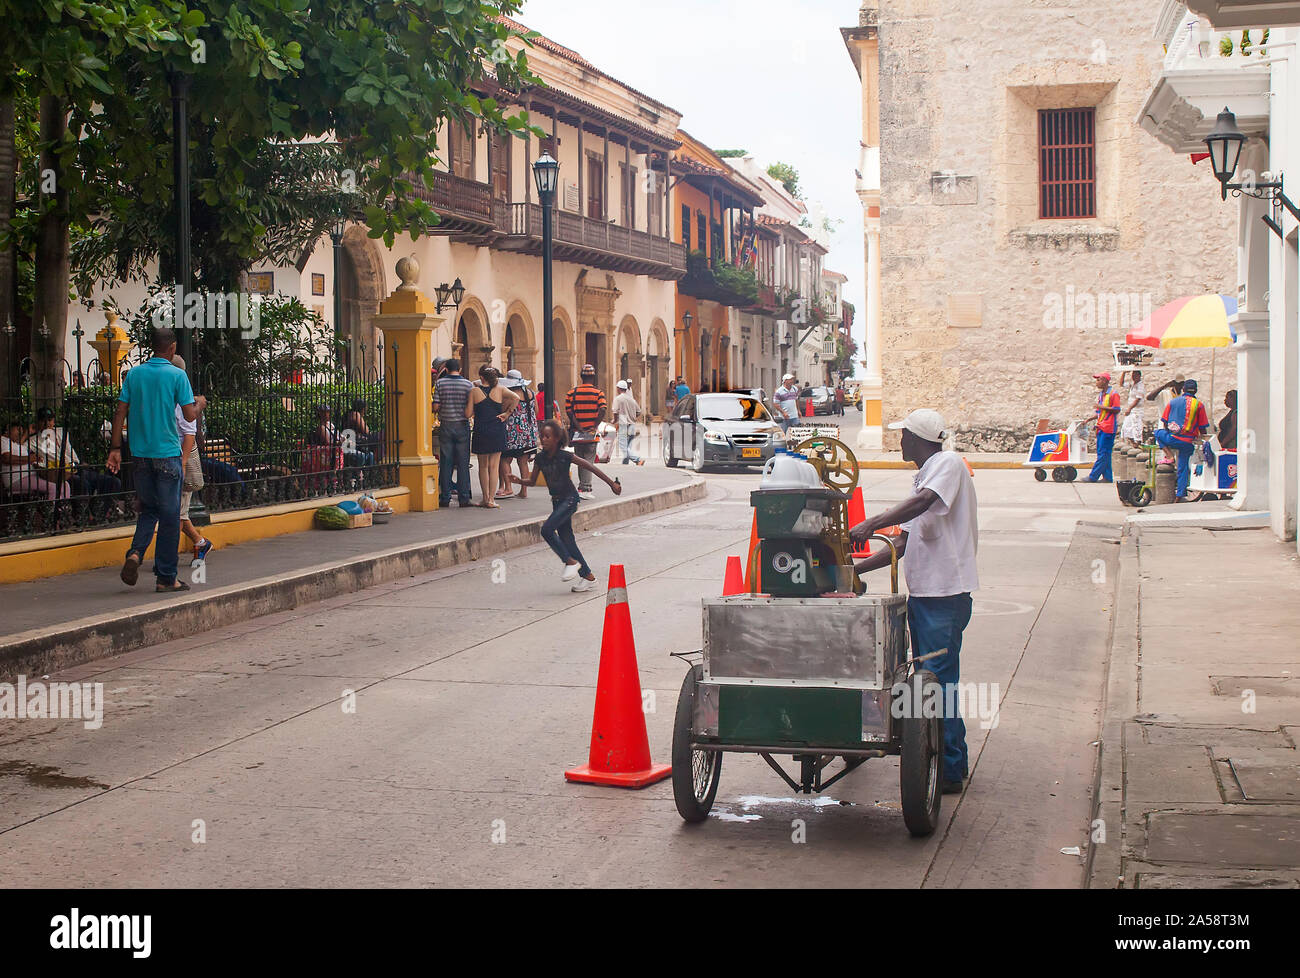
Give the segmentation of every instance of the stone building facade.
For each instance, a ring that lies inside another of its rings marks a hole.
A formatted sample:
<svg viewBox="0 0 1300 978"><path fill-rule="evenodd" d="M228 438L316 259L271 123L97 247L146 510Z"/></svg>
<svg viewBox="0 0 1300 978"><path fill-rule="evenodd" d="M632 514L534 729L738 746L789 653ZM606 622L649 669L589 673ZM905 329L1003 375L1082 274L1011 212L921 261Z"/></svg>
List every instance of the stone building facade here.
<svg viewBox="0 0 1300 978"><path fill-rule="evenodd" d="M1217 184L1207 166L1159 148L1138 126L1138 117L1165 53L1150 28L1159 0L1099 0L1086 4L1048 0L879 0L880 210L880 278L884 416L887 422L920 405L941 409L965 450L1023 451L1038 418L1060 422L1091 415L1093 374L1111 365L1111 341L1119 341L1150 309L1187 294L1237 291L1232 213L1218 205ZM1071 218L1046 218L1041 187L1041 142L1090 143L1095 164L1093 192ZM1157 386L1176 372L1209 379L1209 351L1172 351L1147 373ZM1040 130L1069 109L1080 109L1089 120L1063 139ZM1224 392L1236 382L1234 357L1218 355L1216 389Z"/></svg>

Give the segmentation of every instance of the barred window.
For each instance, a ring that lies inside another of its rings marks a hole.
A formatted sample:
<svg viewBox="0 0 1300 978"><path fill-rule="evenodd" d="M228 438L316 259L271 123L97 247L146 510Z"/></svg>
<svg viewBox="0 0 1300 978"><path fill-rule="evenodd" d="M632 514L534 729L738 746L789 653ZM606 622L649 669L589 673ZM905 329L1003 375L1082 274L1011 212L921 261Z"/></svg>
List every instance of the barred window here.
<svg viewBox="0 0 1300 978"><path fill-rule="evenodd" d="M1039 110L1039 173L1040 219L1078 219L1095 217L1096 206L1095 133L1095 108L1072 108L1068 109Z"/></svg>

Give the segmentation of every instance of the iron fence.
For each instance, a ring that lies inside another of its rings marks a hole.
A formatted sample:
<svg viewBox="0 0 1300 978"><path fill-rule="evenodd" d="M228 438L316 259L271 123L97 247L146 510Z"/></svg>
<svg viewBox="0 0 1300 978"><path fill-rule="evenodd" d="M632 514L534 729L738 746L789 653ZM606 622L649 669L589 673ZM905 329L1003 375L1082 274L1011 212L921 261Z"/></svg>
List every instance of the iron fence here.
<svg viewBox="0 0 1300 978"><path fill-rule="evenodd" d="M349 372L330 365L312 365L288 371L270 371L266 364L240 364L237 368L211 364L202 368L193 387L209 401L201 417L199 445L205 488L195 496L213 513L398 486L400 446L396 408L400 392L375 370ZM116 475L106 469L112 422L120 389L93 363L84 373L65 366L59 401L47 406L34 404L29 386L0 400L0 424L4 424L0 478L0 542L127 525L135 520L129 414L125 431L122 466Z"/></svg>

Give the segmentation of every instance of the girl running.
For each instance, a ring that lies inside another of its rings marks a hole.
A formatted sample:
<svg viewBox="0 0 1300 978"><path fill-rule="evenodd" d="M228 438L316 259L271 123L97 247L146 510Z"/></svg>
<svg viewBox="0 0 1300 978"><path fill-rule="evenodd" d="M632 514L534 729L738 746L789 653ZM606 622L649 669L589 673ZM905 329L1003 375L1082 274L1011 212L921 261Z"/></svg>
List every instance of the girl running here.
<svg viewBox="0 0 1300 978"><path fill-rule="evenodd" d="M571 589L575 593L589 591L595 586L596 578L577 547L571 521L579 503L579 497L570 475L570 467L574 465L589 471L606 483L616 495L621 494L621 484L617 479L612 480L599 469L567 448L567 434L563 426L553 418L542 422L539 428L541 451L536 457L536 464L529 482L512 475L510 480L522 486L536 486L540 474L544 476L552 500L553 512L543 525L541 532L544 539L566 565L560 579L566 582L581 578Z"/></svg>

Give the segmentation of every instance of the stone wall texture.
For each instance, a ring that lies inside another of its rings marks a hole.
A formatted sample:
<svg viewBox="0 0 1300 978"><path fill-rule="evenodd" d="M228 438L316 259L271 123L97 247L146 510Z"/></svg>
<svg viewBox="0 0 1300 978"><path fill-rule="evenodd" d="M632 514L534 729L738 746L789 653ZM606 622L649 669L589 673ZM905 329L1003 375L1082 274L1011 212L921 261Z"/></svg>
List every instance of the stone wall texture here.
<svg viewBox="0 0 1300 978"><path fill-rule="evenodd" d="M1222 202L1207 160L1195 166L1142 131L1135 120L1162 68L1163 46L1151 36L1160 0L880 0L882 334L885 421L924 405L943 411L964 450L1024 451L1037 421L1091 417L1093 373L1110 368L1112 345L1150 309L1181 296L1214 292L1236 294L1236 203ZM1096 106L1098 218L1082 221L1039 220L1037 197L1037 109ZM1207 397L1211 366L1210 351L1162 351L1145 376L1150 390L1179 372L1198 378ZM1221 349L1216 360L1215 402L1235 383L1236 355Z"/></svg>

